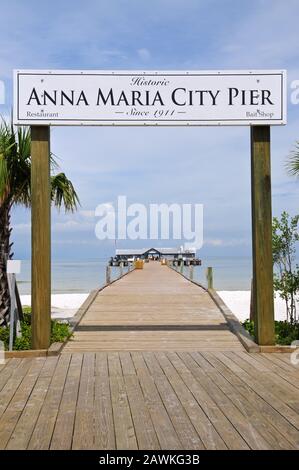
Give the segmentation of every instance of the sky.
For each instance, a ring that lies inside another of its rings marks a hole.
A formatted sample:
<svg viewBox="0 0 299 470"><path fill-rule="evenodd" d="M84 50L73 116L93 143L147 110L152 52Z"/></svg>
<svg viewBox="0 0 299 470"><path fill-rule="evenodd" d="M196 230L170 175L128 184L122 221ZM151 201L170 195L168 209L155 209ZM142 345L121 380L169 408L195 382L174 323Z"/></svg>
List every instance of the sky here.
<svg viewBox="0 0 299 470"><path fill-rule="evenodd" d="M288 125L271 127L272 147L272 181L273 215L278 216L284 209L294 216L298 211L299 181L288 175L285 168L286 158L299 138L299 105L291 102L292 82L299 79L298 26L299 1L295 0L154 0L147 2L140 0L26 0L0 0L1 10L0 45L0 80L5 84L5 104L0 98L0 115L9 116L12 105L12 70L18 68L46 69L169 70L259 69L288 69ZM251 256L250 129L246 127L147 128L71 127L56 127L51 130L51 150L58 156L61 169L72 181L78 193L81 205L75 214L65 214L52 209L52 255L58 259L85 259L104 257L114 253L115 241L99 241L95 235L95 209L98 204L116 201L118 195L126 195L129 203L200 203L204 205L204 244L199 256ZM13 236L15 257L26 259L30 257L30 211L15 207L13 214ZM154 241L126 242L117 240L117 247L137 246L176 246L176 242Z"/></svg>

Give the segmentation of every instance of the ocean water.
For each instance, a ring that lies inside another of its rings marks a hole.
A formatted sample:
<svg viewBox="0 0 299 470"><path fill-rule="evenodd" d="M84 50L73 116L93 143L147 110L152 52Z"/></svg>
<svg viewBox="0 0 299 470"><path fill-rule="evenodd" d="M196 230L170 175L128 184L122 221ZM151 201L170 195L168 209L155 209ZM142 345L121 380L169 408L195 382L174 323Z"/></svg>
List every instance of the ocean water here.
<svg viewBox="0 0 299 470"><path fill-rule="evenodd" d="M65 293L87 293L105 283L105 272L107 260L101 259L99 260L75 261L52 261L52 294ZM206 285L205 273L208 266L213 266L214 286L216 290L249 290L251 282L251 258L245 257L210 257L204 259L202 265L194 267L194 280ZM21 272L17 277L19 290L21 294L30 294L31 286L31 265L29 260L22 260ZM112 278L115 279L120 275L119 268L112 268ZM188 275L190 268L184 267L184 273Z"/></svg>

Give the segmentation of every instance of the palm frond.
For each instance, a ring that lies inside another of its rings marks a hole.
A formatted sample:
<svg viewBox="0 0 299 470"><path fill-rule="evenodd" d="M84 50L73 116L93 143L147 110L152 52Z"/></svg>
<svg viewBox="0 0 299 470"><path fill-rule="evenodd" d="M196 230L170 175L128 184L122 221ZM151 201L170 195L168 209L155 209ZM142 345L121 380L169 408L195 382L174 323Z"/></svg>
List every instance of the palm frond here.
<svg viewBox="0 0 299 470"><path fill-rule="evenodd" d="M71 181L66 177L65 173L60 173L51 177L51 198L55 206L59 209L64 205L65 211L70 211L72 212L77 209L77 207L80 203L78 196Z"/></svg>
<svg viewBox="0 0 299 470"><path fill-rule="evenodd" d="M12 123L11 126L4 121L0 126L0 205L6 200L10 205L15 204L20 204L29 207L31 204L31 135L30 128L19 127L15 133ZM51 197L54 204L59 210L63 205L66 211L74 211L80 203L78 196L71 182L64 173L59 173L51 176ZM51 173L53 174L59 168L56 155L50 154Z"/></svg>
<svg viewBox="0 0 299 470"><path fill-rule="evenodd" d="M299 142L296 142L294 150L291 152L287 159L286 166L287 171L291 176L295 176L299 177Z"/></svg>

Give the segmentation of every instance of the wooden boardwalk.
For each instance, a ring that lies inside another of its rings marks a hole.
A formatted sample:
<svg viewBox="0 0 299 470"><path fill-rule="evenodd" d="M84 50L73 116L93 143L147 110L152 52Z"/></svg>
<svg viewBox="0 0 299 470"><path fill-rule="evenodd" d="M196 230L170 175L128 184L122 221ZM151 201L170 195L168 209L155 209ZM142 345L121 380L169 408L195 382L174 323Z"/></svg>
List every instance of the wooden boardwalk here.
<svg viewBox="0 0 299 470"><path fill-rule="evenodd" d="M241 351L225 352L97 352L62 354L56 357L8 360L5 366L0 366L0 449L8 449L197 449L299 449L299 371L290 363L288 354L251 354Z"/></svg>
<svg viewBox="0 0 299 470"><path fill-rule="evenodd" d="M166 266L162 266L155 261L144 265L144 270L136 270L99 292L97 296L82 319L75 332L74 339L68 343L64 350L66 352L105 351L187 351L243 350L243 347L236 336L230 331L225 319L221 312L205 290L194 284Z"/></svg>
<svg viewBox="0 0 299 470"><path fill-rule="evenodd" d="M299 368L292 365L289 354L249 354L244 350L236 337L230 332L223 316L206 292L168 268L153 263L146 266L145 271L135 271L99 293L81 321L74 341L70 341L59 356L7 360L6 364L0 366L0 449L77 449L162 450L243 449L299 449Z"/></svg>

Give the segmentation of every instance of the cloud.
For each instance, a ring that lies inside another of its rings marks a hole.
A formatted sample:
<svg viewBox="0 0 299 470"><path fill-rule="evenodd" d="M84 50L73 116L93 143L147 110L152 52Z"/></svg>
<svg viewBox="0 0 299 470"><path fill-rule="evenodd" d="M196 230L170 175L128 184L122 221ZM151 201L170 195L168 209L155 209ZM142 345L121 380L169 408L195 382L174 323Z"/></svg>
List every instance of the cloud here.
<svg viewBox="0 0 299 470"><path fill-rule="evenodd" d="M52 231L55 232L89 232L94 230L94 224L81 221L74 218L73 219L69 219L65 221L59 222L54 222L52 225Z"/></svg>
<svg viewBox="0 0 299 470"><path fill-rule="evenodd" d="M251 239L249 238L234 238L230 239L226 239L228 240L222 239L206 239L205 238L203 246L222 247L232 247L243 246L247 246L251 245Z"/></svg>
<svg viewBox="0 0 299 470"><path fill-rule="evenodd" d="M29 234L31 230L31 223L17 223L13 224L13 231L18 233L21 234Z"/></svg>
<svg viewBox="0 0 299 470"><path fill-rule="evenodd" d="M80 209L79 214L85 218L94 218L95 216L95 210L81 210Z"/></svg>
<svg viewBox="0 0 299 470"><path fill-rule="evenodd" d="M254 0L247 2L211 0L203 2L196 0L164 0L119 2L108 0L87 0L83 9L80 0L42 2L35 0L26 3L20 0L5 0L1 3L0 60L0 80L6 79L6 106L0 105L0 113L8 115L12 101L11 80L12 68L144 69L145 65L156 70L240 68L288 68L289 78L298 79L298 0ZM75 128L65 127L52 129L52 149L61 159L61 168L73 182L81 200L82 210L70 216L52 210L53 231L62 241L67 238L71 247L76 235L87 245L94 238L93 208L105 201L116 201L118 194L127 194L129 204L133 202L204 203L206 244L212 250L230 248L234 253L234 246L247 247L251 229L250 186L250 148L249 129L233 127L219 128ZM273 213L278 215L284 208L291 213L298 212L298 183L286 174L284 166L286 156L298 138L298 107L289 105L289 124L285 127L272 127L272 167ZM16 212L14 217L15 239L17 243L29 242L30 225L22 212ZM39 18L47 18L47 22L41 22Z"/></svg>
<svg viewBox="0 0 299 470"><path fill-rule="evenodd" d="M139 57L142 61L147 62L151 59L151 54L149 50L145 48L142 48L137 50L137 53Z"/></svg>
<svg viewBox="0 0 299 470"><path fill-rule="evenodd" d="M206 239L203 244L205 245L212 246L223 246L224 242L223 240L219 239Z"/></svg>
<svg viewBox="0 0 299 470"><path fill-rule="evenodd" d="M52 240L52 244L57 245L69 245L74 247L79 245L80 246L81 245L90 247L91 246L98 246L99 244L98 240L83 239L79 240L75 238L71 238L73 239L54 239Z"/></svg>

